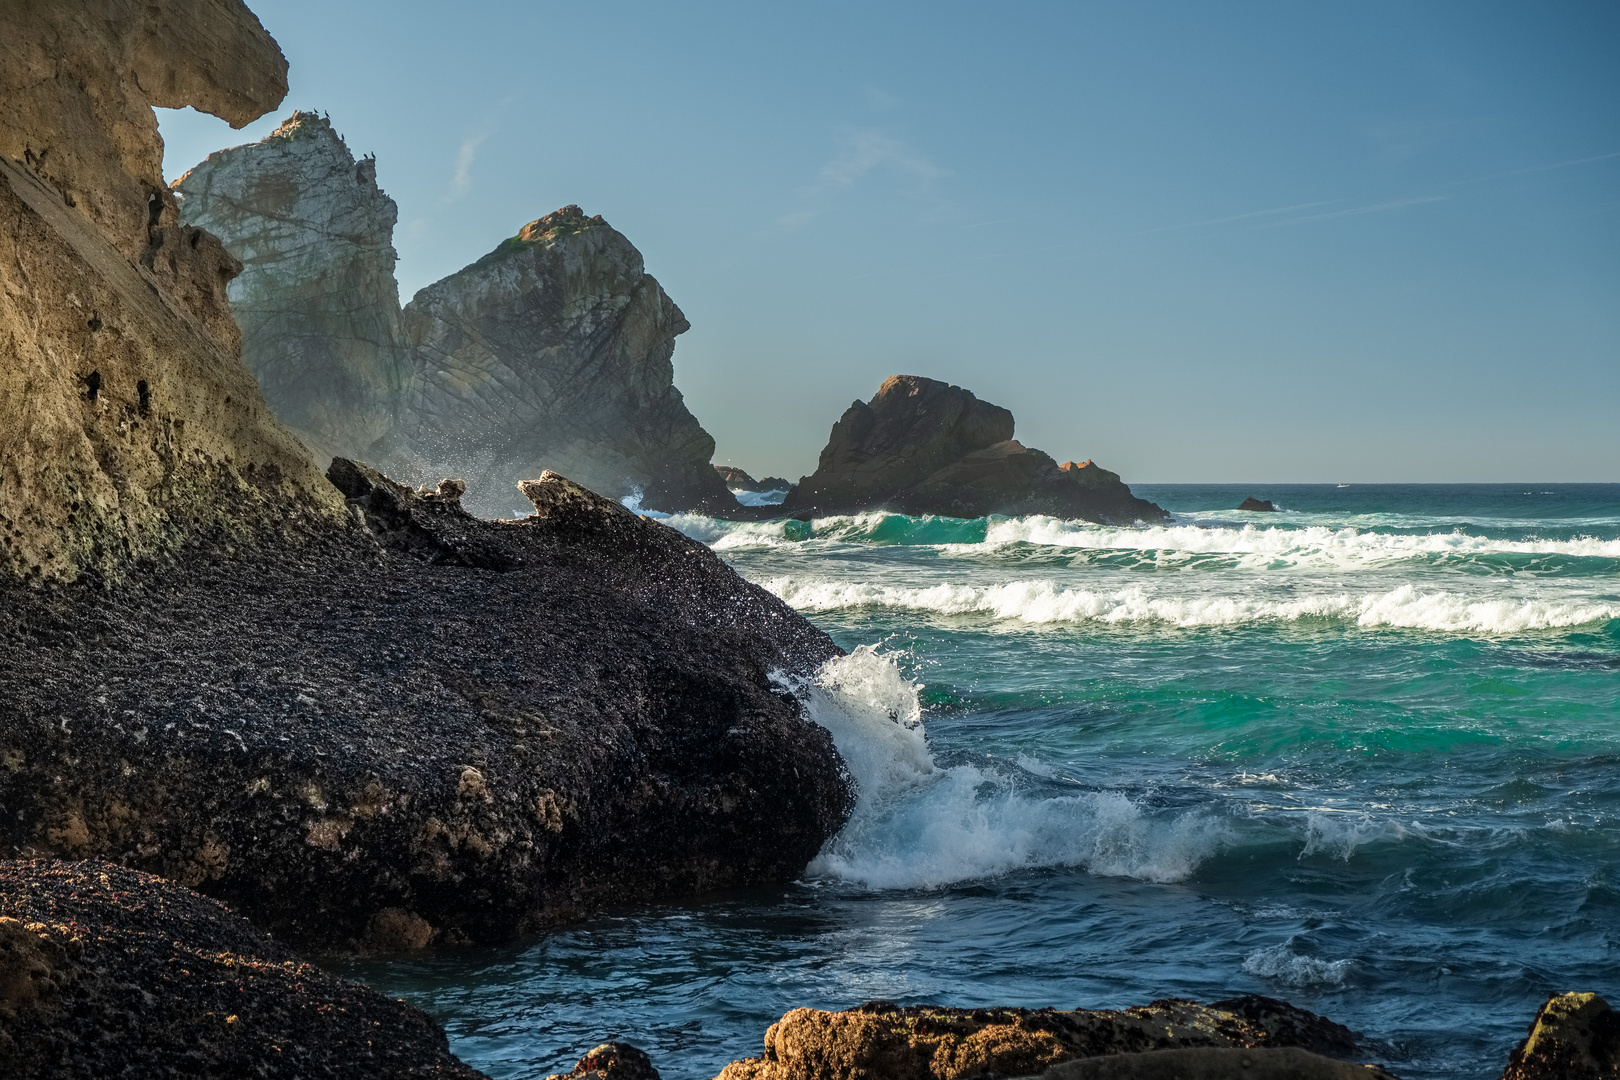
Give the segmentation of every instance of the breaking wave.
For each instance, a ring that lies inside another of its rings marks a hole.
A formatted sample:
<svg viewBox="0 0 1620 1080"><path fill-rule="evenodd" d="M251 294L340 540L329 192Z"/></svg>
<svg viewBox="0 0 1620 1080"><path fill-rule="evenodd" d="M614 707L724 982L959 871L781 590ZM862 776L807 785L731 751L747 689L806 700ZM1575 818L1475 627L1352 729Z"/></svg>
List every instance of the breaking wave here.
<svg viewBox="0 0 1620 1080"><path fill-rule="evenodd" d="M1289 947L1293 942L1291 938L1288 943L1260 949L1250 953L1243 962L1242 969L1245 973L1269 979L1290 987L1327 986L1342 985L1353 962L1347 959L1328 961L1315 957L1292 952Z"/></svg>
<svg viewBox="0 0 1620 1080"><path fill-rule="evenodd" d="M823 849L807 870L809 877L840 879L874 889L932 888L1033 867L1077 867L1095 874L1159 882L1183 881L1226 841L1223 823L1200 811L1160 812L1120 792L1103 791L1054 796L1032 791L1016 777L972 765L939 766L929 751L918 698L919 685L902 674L889 657L865 645L850 654L828 662L813 679L791 684L810 718L828 728L855 781L858 802L849 822Z"/></svg>
<svg viewBox="0 0 1620 1080"><path fill-rule="evenodd" d="M1061 586L1049 579L1022 580L986 586L949 583L912 587L876 583L778 577L759 582L797 610L810 613L865 608L883 608L1035 624L1120 623L1158 624L1183 628L1323 620L1368 628L1389 627L1460 633L1505 634L1599 623L1620 617L1620 604L1565 602L1464 595L1442 590L1423 590L1409 584L1387 591L1356 595L1345 593L1275 599L1228 595L1160 595L1136 585L1110 591Z"/></svg>

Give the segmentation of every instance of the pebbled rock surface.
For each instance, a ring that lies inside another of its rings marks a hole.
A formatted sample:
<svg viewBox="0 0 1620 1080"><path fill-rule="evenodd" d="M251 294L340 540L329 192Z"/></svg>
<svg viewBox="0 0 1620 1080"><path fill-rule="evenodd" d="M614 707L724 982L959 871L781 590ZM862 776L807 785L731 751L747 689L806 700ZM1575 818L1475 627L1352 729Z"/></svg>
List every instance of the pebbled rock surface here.
<svg viewBox="0 0 1620 1080"><path fill-rule="evenodd" d="M207 1076L254 1077L414 1077L471 1080L484 1076L450 1055L444 1033L426 1014L401 1002L303 963L221 904L155 877L98 861L0 860L0 1072L9 1078Z"/></svg>
<svg viewBox="0 0 1620 1080"><path fill-rule="evenodd" d="M1052 458L1013 439L1014 419L1009 410L981 401L962 387L916 376L900 375L887 379L869 403L855 402L834 426L815 473L803 478L782 503L782 512L796 518L889 509L909 514L975 518L993 514L1016 515L1042 514L1112 523L1164 520L1169 516L1158 506L1133 496L1117 475L1090 463L1058 465Z"/></svg>
<svg viewBox="0 0 1620 1080"><path fill-rule="evenodd" d="M1529 1028L1526 1039L1512 1053L1501 1080L1615 1080L1620 1077L1620 1015L1601 997L1592 993L1553 994L1538 1011Z"/></svg>
<svg viewBox="0 0 1620 1080"><path fill-rule="evenodd" d="M228 284L229 301L244 340L243 359L278 418L297 433L323 466L336 456L376 460L392 430L407 368L392 242L398 207L377 185L374 159L357 160L326 118L310 112L296 112L260 142L217 152L174 183L184 223L216 234L243 265L243 272Z"/></svg>
<svg viewBox="0 0 1620 1080"><path fill-rule="evenodd" d="M639 251L601 218L570 205L529 224L482 259L417 293L403 313L415 371L401 410L401 438L408 452L384 459L385 468L416 481L447 473L465 477L476 497L468 504L482 516L504 516L520 508L502 495L519 479L549 469L567 474L593 490L617 498L639 493L645 505L664 510L724 510L737 504L710 465L715 443L688 410L673 383L673 342L690 324L645 268Z"/></svg>
<svg viewBox="0 0 1620 1080"><path fill-rule="evenodd" d="M1355 1034L1324 1018L1273 999L1252 995L1204 1006L1182 999L1166 999L1126 1010L1072 1010L1004 1008L959 1009L930 1006L899 1007L887 1002L873 1002L842 1013L795 1008L766 1032L763 1055L731 1063L719 1075L719 1080L955 1080L971 1077L1036 1075L1060 1062L1169 1049L1298 1047L1316 1054L1343 1056L1355 1053Z"/></svg>
<svg viewBox="0 0 1620 1080"><path fill-rule="evenodd" d="M742 580L704 546L551 473L523 485L537 512L521 522L482 522L463 511L458 482L420 493L343 460L331 470L359 527L316 534L303 544L234 549L226 536L192 544L171 562L109 589L88 583L46 589L0 582L0 669L11 673L0 717L0 852L101 858L162 875L225 901L282 940L320 949L411 949L436 941L495 941L575 917L592 908L795 878L847 815L852 792L831 738L770 680L771 671L810 671L839 652L830 640L771 594Z"/></svg>
<svg viewBox="0 0 1620 1080"><path fill-rule="evenodd" d="M236 544L267 536L285 540L342 519L342 505L301 444L274 419L238 355L224 287L240 266L210 234L178 225L174 202L161 181L161 144L150 105L195 106L242 125L276 104L285 92L285 61L255 18L237 0L150 2L90 0L84 3L29 3L0 5L0 260L0 577L48 580L119 576L138 560L163 556L202 534L227 536Z"/></svg>

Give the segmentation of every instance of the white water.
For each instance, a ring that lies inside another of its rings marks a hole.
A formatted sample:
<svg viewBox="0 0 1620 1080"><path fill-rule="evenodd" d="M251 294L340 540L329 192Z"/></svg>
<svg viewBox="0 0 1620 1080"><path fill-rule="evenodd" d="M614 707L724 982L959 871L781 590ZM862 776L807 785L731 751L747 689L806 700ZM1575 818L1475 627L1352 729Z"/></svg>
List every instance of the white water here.
<svg viewBox="0 0 1620 1080"><path fill-rule="evenodd" d="M1248 595L1190 595L1185 587L1132 585L1113 591L1060 586L1051 579L1018 580L994 585L939 584L923 587L784 576L763 580L759 583L798 610L810 613L862 608L887 608L955 616L974 615L1027 624L1136 623L1191 627L1327 620L1368 628L1391 627L1439 631L1502 634L1596 623L1620 617L1620 603L1562 602L1423 589L1407 584L1384 592L1323 594L1268 600Z"/></svg>
<svg viewBox="0 0 1620 1080"><path fill-rule="evenodd" d="M828 728L856 783L858 802L849 822L810 865L807 876L842 879L875 889L928 888L997 875L1026 867L1072 866L1101 875L1162 882L1182 881L1225 842L1225 826L1202 812L1162 813L1117 791L1096 791L1056 797L1021 791L1017 776L997 775L973 765L937 766L928 748L916 683L905 678L890 658L865 645L849 655L829 661L813 680L793 686L808 716Z"/></svg>

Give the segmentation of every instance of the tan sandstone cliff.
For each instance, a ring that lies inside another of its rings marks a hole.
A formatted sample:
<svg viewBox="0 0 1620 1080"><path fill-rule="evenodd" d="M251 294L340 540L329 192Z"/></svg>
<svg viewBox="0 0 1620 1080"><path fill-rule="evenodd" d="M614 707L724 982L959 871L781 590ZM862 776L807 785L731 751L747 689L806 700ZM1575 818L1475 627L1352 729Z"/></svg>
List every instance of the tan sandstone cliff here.
<svg viewBox="0 0 1620 1080"><path fill-rule="evenodd" d="M274 419L238 356L238 338L225 301L225 284L240 266L211 235L178 223L175 203L161 180L162 146L151 106L193 106L241 126L276 105L286 91L285 64L277 46L249 11L235 0L178 0L160 6L128 0L90 0L73 4L9 3L0 6L0 507L0 576L70 579L88 571L115 576L135 560L158 556L203 536L226 544L293 527L308 516L343 520L342 500L317 472L307 451Z"/></svg>

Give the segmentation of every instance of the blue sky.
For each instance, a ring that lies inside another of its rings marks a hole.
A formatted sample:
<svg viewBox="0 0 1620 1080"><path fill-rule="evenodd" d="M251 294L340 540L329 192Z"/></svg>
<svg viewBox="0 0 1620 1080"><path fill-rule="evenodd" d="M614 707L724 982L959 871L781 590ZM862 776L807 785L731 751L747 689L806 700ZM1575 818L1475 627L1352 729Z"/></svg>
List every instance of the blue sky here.
<svg viewBox="0 0 1620 1080"><path fill-rule="evenodd" d="M397 200L403 297L474 260L533 218L573 202L628 235L694 326L676 344L676 383L719 446L716 460L793 478L811 470L833 420L893 372L954 381L1015 412L1019 438L1062 459L1092 457L1132 482L1620 480L1620 63L1620 6L1612 3L1299 3L559 4L249 0L291 61L291 93L279 111L239 132L197 113L160 111L171 179L215 149L259 138L295 107L327 111L356 154L376 153L379 183Z"/></svg>

